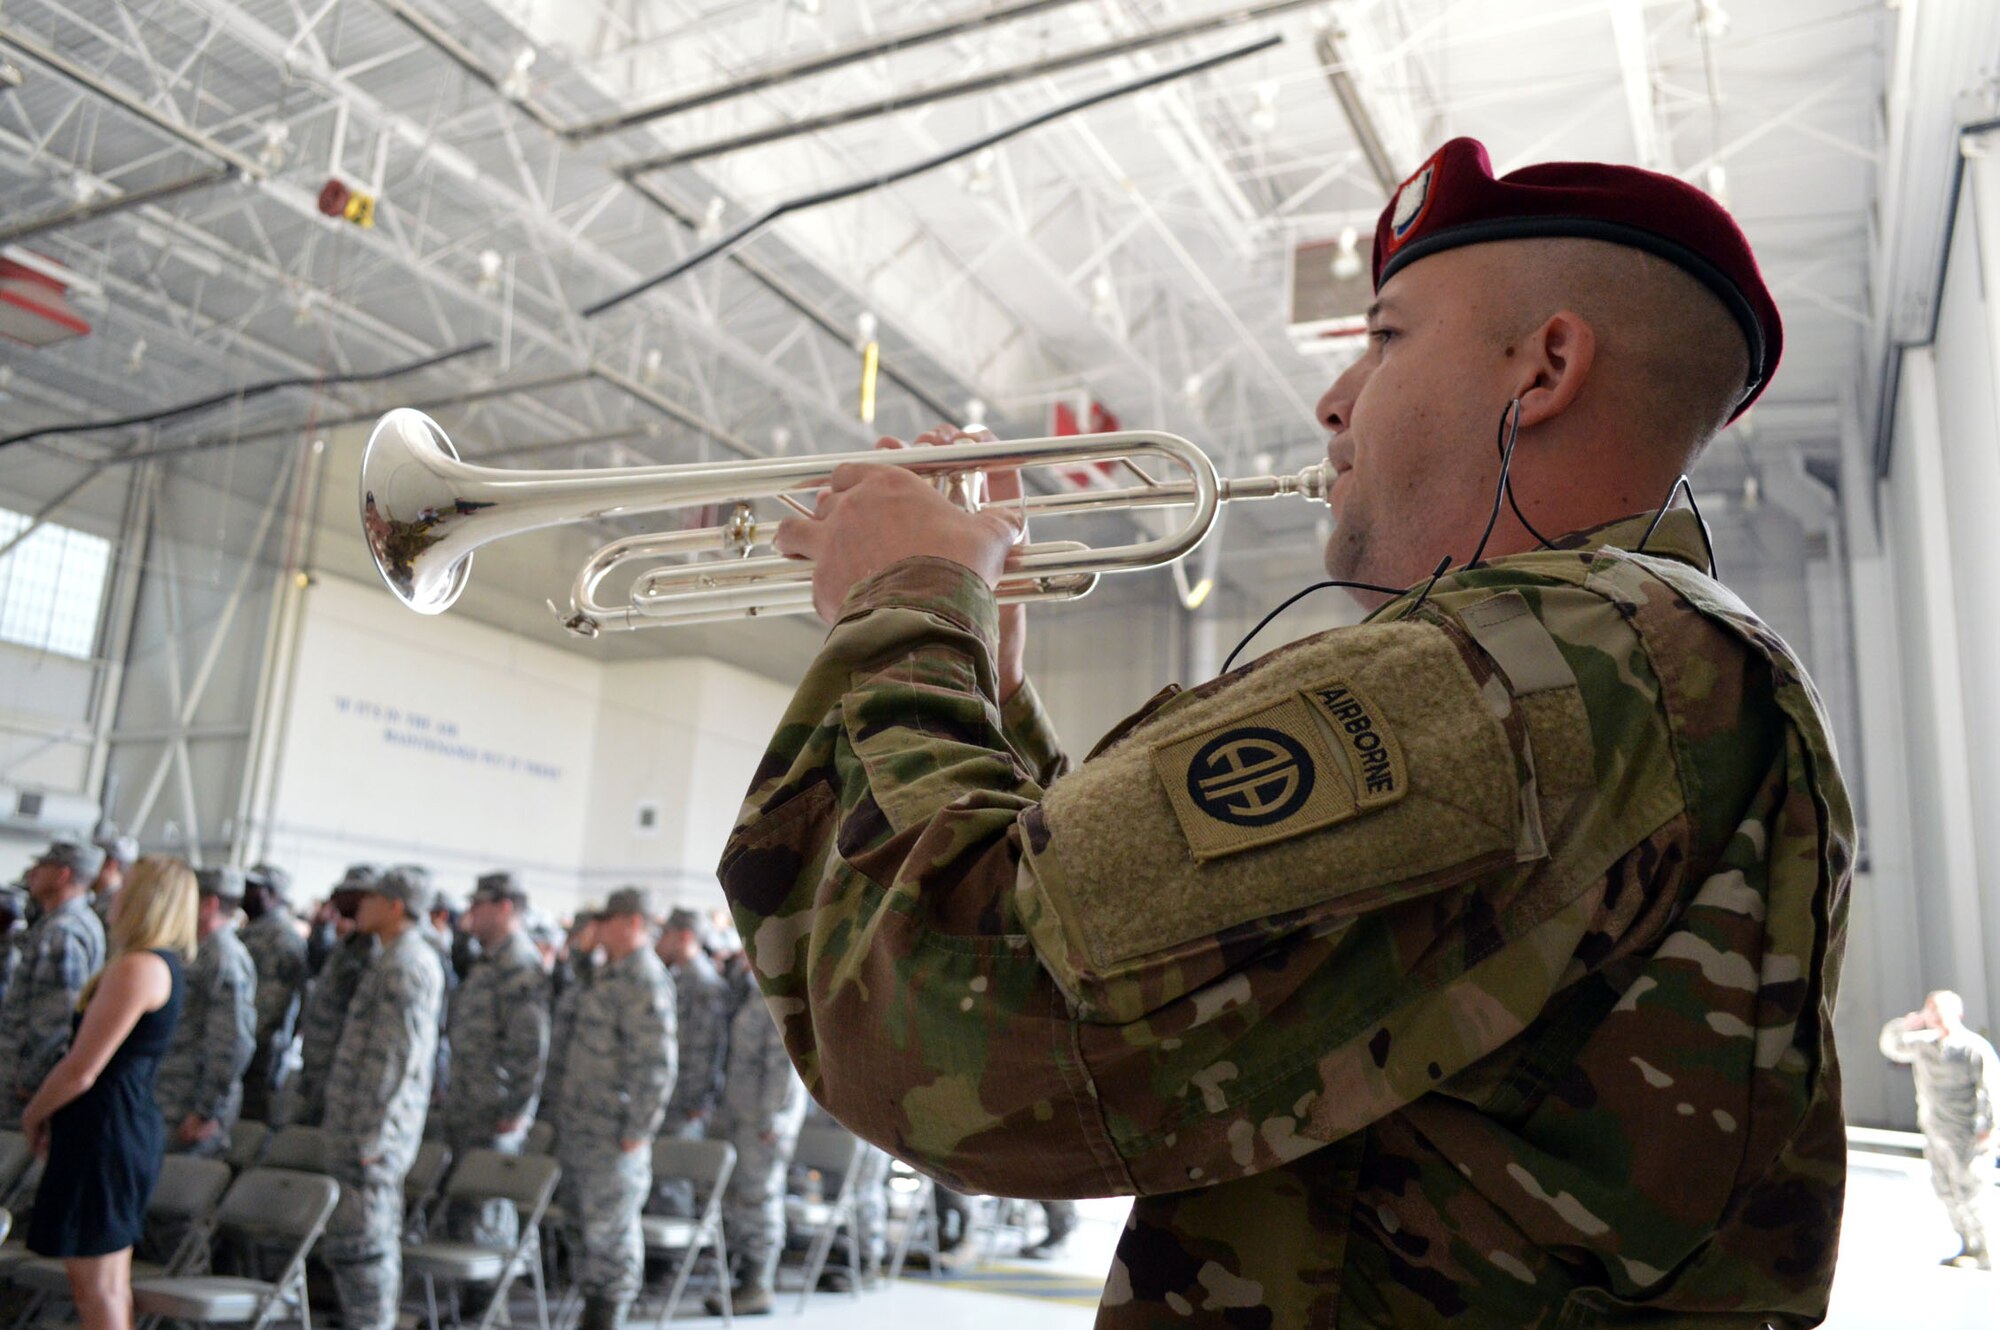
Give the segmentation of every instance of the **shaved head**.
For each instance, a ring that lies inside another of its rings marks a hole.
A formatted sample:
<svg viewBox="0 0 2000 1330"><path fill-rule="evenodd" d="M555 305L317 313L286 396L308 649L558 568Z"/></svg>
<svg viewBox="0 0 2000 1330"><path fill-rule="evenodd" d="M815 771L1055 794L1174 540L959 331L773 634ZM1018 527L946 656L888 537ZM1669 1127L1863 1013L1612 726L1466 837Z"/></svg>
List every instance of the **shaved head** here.
<svg viewBox="0 0 2000 1330"><path fill-rule="evenodd" d="M1551 238L1504 242L1504 262L1492 266L1501 288L1488 306L1490 333L1505 345L1529 334L1559 310L1571 311L1590 325L1598 340L1590 390L1600 411L1608 408L1655 439L1684 468L1728 420L1747 388L1750 354L1743 333L1723 303L1697 279L1664 259L1628 246L1590 239Z"/></svg>

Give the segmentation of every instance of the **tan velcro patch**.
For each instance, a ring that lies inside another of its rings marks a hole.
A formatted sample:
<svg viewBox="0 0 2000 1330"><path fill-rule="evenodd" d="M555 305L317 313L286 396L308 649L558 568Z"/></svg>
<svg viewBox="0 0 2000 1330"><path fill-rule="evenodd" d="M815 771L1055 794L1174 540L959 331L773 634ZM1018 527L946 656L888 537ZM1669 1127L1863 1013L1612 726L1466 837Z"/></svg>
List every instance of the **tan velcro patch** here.
<svg viewBox="0 0 2000 1330"><path fill-rule="evenodd" d="M1189 846L1198 860L1206 860L1283 840L1355 816L1358 801L1311 710L1298 695L1216 727L1153 749L1152 758Z"/></svg>

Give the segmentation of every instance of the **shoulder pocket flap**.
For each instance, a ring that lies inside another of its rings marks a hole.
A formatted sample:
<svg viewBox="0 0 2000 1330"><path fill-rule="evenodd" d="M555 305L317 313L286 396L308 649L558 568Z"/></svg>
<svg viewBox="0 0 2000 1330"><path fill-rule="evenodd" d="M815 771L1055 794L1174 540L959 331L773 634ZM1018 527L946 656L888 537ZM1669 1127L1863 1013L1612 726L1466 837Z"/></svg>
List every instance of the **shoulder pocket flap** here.
<svg viewBox="0 0 2000 1330"><path fill-rule="evenodd" d="M1355 914L1515 864L1545 857L1527 722L1506 680L1458 628L1420 621L1345 629L1278 658L1225 690L1179 707L1152 732L1089 762L1050 788L1039 834L1029 836L1023 914L1058 982L1087 1007L1114 981L1145 973L1151 1000L1204 983L1259 940L1302 929L1324 930Z"/></svg>

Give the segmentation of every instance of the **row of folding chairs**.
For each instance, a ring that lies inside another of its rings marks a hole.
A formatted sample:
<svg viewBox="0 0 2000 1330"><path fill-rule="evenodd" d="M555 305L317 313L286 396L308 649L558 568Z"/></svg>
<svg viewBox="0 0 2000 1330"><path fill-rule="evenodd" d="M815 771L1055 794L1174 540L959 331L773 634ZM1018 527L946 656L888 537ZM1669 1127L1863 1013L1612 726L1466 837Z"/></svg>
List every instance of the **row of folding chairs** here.
<svg viewBox="0 0 2000 1330"><path fill-rule="evenodd" d="M164 1161L147 1213L148 1230L171 1235L172 1247L156 1260L135 1259L132 1272L135 1313L145 1323L164 1318L187 1322L249 1327L261 1330L293 1306L307 1329L304 1262L336 1205L340 1188L331 1178L280 1169L253 1168L233 1177L230 1165L222 1160L169 1155ZM62 1260L35 1256L17 1242L0 1243L0 1276L19 1290L23 1302L14 1324L23 1327L35 1319L51 1299L66 1298L70 1289ZM214 1275L208 1268L209 1245L219 1234L277 1253L279 1274L270 1279ZM40 1167L27 1163L8 1183L7 1176L26 1141L16 1132L0 1132L0 1181L13 1204L31 1195ZM0 1237L11 1227L12 1203L2 1212L9 1217Z"/></svg>
<svg viewBox="0 0 2000 1330"><path fill-rule="evenodd" d="M405 1181L406 1229L419 1237L404 1247L405 1278L422 1280L429 1330L437 1330L439 1288L499 1282L503 1266L508 1273L499 1293L490 1299L473 1330L489 1330L506 1305L505 1289L523 1272L530 1276L540 1330L550 1330L549 1276L554 1267L543 1255L558 1250L565 1217L552 1199L535 1195L544 1171L552 1194L559 1171L553 1161L554 1131L548 1122L535 1123L519 1156L495 1157L541 1162L508 1170L454 1168L445 1143L434 1138L423 1140ZM737 1153L728 1142L660 1139L651 1154L655 1178L688 1181L698 1203L693 1217L644 1216L643 1227L647 1255L672 1263L672 1272L659 1296L662 1320L672 1319L693 1276L705 1261L711 1264L726 1304L728 1260L721 1206ZM511 1253L431 1236L443 1208L483 1200L509 1200L521 1218L522 1247ZM262 1164L324 1173L330 1144L323 1129L293 1125L274 1132L262 1147ZM572 1288L554 1314L556 1323L565 1322L577 1295ZM233 1141L232 1154L244 1146Z"/></svg>

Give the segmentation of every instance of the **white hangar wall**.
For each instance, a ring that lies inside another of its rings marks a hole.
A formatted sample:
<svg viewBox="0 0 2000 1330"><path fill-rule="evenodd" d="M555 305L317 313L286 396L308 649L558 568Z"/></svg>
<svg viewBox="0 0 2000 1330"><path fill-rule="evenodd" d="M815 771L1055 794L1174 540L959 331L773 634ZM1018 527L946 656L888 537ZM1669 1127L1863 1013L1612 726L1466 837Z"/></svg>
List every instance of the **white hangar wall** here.
<svg viewBox="0 0 2000 1330"><path fill-rule="evenodd" d="M628 882L655 888L662 902L709 908L723 903L712 871L746 785L791 690L731 666L703 659L601 663L463 618L410 615L380 587L323 576L308 594L267 827L251 827L251 840L297 873L306 892L318 893L351 861L421 862L455 895L464 896L477 873L496 866L517 867L538 903L561 914Z"/></svg>
<svg viewBox="0 0 2000 1330"><path fill-rule="evenodd" d="M1954 988L1966 998L1968 1023L1991 1034L2000 1023L2000 777L2000 713L1991 705L1993 672L2000 659L2000 626L1990 585L2000 546L2000 382L1994 366L2000 305L1985 283L2000 255L2000 177L1990 159L1968 154L1933 343L1903 353L1887 473L1876 486L1870 462L1854 447L1848 466L1849 573L1854 596L1859 755L1846 754L1868 794L1865 872L1857 878L1839 1020L1851 1120L1912 1125L1914 1110L1907 1074L1884 1065L1874 1045L1882 1021L1918 1006L1929 989Z"/></svg>

